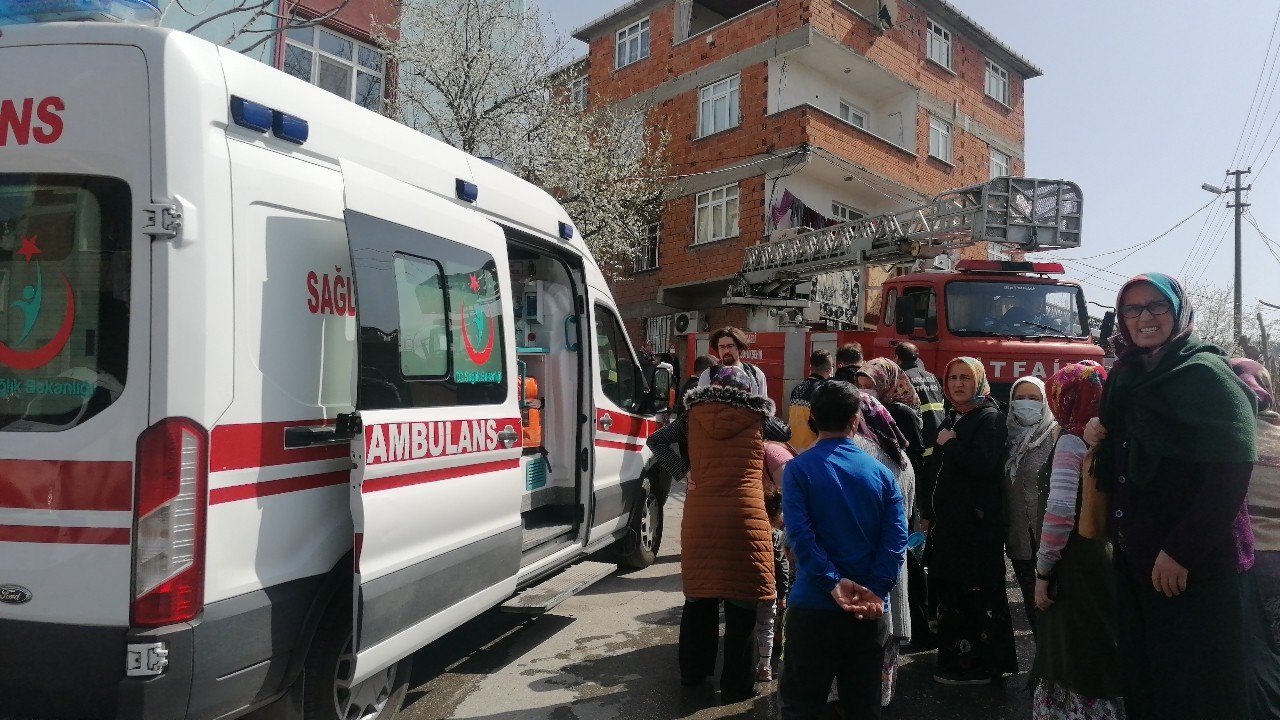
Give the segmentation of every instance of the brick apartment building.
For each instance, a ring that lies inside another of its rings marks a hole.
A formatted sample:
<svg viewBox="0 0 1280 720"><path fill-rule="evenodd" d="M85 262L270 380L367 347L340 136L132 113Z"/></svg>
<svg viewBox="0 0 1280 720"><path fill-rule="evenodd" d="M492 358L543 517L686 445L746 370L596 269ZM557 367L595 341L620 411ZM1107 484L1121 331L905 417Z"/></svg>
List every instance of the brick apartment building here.
<svg viewBox="0 0 1280 720"><path fill-rule="evenodd" d="M283 33L275 52L274 66L297 77L377 112L382 112L389 98L389 89L395 85L383 52L373 40L373 21L388 25L399 19L400 5L392 0L350 0L330 17L326 17L341 4L341 0L302 0L295 5L290 5L293 16L303 20L324 19L315 26L290 29Z"/></svg>
<svg viewBox="0 0 1280 720"><path fill-rule="evenodd" d="M659 349L678 342L674 325L679 314L692 330L748 324L748 309L721 304L742 261L745 248L791 227L809 227L907 208L945 190L1024 170L1024 82L1042 72L946 0L635 0L578 29L573 36L589 44L584 83L574 88L589 107L611 102L651 102L650 122L671 132L669 151L679 186L637 255L633 275L613 285L632 337L652 339ZM862 319L849 304L861 281L873 292L889 268L866 274L842 273L820 278L818 293L827 325L851 327ZM971 248L965 256L987 257L987 248Z"/></svg>

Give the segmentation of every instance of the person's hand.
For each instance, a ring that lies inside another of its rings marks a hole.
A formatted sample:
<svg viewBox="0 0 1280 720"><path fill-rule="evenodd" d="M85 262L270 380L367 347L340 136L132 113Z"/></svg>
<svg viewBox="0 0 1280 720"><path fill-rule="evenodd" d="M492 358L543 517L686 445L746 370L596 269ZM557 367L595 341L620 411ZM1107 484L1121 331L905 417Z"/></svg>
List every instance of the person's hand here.
<svg viewBox="0 0 1280 720"><path fill-rule="evenodd" d="M1099 418L1095 417L1089 420L1085 427L1083 438L1087 445L1091 447L1096 445L1107 437L1107 430L1101 423Z"/></svg>
<svg viewBox="0 0 1280 720"><path fill-rule="evenodd" d="M844 611L853 613L857 619L877 619L883 615L884 601L873 592L849 579L841 578L831 592L839 607Z"/></svg>
<svg viewBox="0 0 1280 720"><path fill-rule="evenodd" d="M950 429L940 430L936 439L936 444L939 446L945 445L949 441L956 437L955 431Z"/></svg>
<svg viewBox="0 0 1280 720"><path fill-rule="evenodd" d="M1169 597L1174 597L1186 591L1189 571L1165 552L1161 551L1158 556L1153 567L1151 578L1155 589Z"/></svg>
<svg viewBox="0 0 1280 720"><path fill-rule="evenodd" d="M1054 604L1054 600L1050 598L1048 592L1050 581L1037 578L1035 582L1034 599L1034 603L1037 608L1041 610L1046 610Z"/></svg>
<svg viewBox="0 0 1280 720"><path fill-rule="evenodd" d="M931 521L927 519L921 518L918 522L918 526L921 532L928 532L931 527Z"/></svg>

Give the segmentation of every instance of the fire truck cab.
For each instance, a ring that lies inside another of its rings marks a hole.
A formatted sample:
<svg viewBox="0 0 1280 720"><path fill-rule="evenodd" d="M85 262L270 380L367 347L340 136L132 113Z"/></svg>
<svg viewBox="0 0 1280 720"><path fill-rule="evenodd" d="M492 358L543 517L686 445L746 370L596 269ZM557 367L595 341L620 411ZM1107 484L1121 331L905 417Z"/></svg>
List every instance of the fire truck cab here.
<svg viewBox="0 0 1280 720"><path fill-rule="evenodd" d="M1063 365L1083 359L1102 361L1103 351L1091 337L1083 292L1079 284L1054 277L1065 272L1060 263L962 260L954 271L921 272L893 277L882 284L880 310L872 315L874 337L868 356L892 356L894 345L907 340L917 345L924 368L941 377L947 362L958 356L972 356L984 361L994 396L1003 399L1016 379L1030 374L1045 378Z"/></svg>

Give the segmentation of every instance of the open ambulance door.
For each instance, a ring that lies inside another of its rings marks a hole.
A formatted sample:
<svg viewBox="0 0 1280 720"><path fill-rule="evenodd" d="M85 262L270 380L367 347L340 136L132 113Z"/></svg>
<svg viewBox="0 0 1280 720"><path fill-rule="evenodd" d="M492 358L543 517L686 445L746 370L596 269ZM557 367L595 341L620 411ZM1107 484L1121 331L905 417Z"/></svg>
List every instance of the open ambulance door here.
<svg viewBox="0 0 1280 720"><path fill-rule="evenodd" d="M508 308L511 289L505 238L499 226L445 199L344 160L345 219L351 252L358 338L355 414L342 423L352 435L351 509L355 533L354 646L356 661L351 683L359 683L514 593L521 552L521 432L513 335Z"/></svg>

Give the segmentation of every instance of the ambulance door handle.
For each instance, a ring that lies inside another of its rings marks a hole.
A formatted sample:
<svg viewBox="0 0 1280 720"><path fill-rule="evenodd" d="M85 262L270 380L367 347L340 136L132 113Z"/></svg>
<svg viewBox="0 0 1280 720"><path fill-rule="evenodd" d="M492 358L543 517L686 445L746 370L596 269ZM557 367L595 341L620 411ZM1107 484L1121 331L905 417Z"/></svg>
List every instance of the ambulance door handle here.
<svg viewBox="0 0 1280 720"><path fill-rule="evenodd" d="M612 418L608 413L602 416L599 422L600 427L602 430L609 431L613 424Z"/></svg>
<svg viewBox="0 0 1280 720"><path fill-rule="evenodd" d="M511 448L515 443L519 437L515 430L509 425L497 434L497 439L501 442L504 448Z"/></svg>

